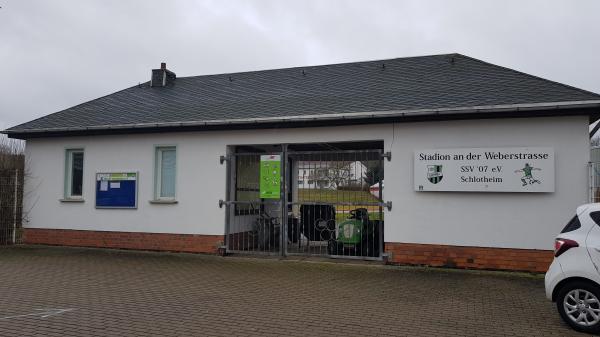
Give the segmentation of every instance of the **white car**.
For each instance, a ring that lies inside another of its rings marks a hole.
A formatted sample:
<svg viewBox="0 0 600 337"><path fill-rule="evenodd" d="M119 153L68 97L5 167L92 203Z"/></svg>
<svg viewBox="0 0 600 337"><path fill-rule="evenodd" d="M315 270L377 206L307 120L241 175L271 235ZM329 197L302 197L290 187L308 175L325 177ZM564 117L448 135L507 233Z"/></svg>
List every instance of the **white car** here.
<svg viewBox="0 0 600 337"><path fill-rule="evenodd" d="M546 296L556 304L559 313L563 320L576 330L591 333L600 333L600 203L583 205L577 208L576 214L555 239L554 259L545 276L545 282Z"/></svg>

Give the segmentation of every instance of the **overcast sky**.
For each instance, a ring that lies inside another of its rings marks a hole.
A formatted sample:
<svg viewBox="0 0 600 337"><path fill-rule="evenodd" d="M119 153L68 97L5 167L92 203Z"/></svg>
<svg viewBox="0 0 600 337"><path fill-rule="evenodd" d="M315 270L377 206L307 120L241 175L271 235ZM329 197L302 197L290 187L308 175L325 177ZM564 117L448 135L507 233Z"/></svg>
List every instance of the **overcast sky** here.
<svg viewBox="0 0 600 337"><path fill-rule="evenodd" d="M600 92L600 0L532 1L447 1L306 1L128 1L122 0L68 1L0 0L0 130L149 80L151 68L157 68L162 60L179 76L186 76L400 57L456 52L592 91Z"/></svg>

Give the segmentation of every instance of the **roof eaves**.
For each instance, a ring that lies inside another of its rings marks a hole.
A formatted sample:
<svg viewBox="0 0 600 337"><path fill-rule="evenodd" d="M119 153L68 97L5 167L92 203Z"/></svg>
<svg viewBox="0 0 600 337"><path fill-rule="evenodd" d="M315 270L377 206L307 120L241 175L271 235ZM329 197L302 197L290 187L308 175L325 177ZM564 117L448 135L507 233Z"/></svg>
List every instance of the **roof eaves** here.
<svg viewBox="0 0 600 337"><path fill-rule="evenodd" d="M358 112L327 114L316 114L280 117L245 118L237 119L208 120L175 122L129 124L100 125L84 127L66 127L27 129L8 129L0 132L8 135L15 134L35 134L55 132L64 132L96 130L107 130L157 128L200 126L237 125L271 123L292 123L296 122L340 120L374 118L407 117L438 115L479 114L504 112L553 110L564 109L575 109L600 108L600 99L598 100L575 101L519 104L492 105L452 108L415 109L369 112Z"/></svg>

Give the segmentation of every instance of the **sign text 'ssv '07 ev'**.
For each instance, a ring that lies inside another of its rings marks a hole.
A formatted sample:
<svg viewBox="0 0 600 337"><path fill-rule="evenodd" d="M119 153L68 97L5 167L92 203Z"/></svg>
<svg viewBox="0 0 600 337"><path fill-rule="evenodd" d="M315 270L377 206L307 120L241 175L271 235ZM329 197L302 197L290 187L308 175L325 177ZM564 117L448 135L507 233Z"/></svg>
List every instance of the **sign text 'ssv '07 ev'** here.
<svg viewBox="0 0 600 337"><path fill-rule="evenodd" d="M414 187L416 191L459 191L520 192L554 192L555 187L554 158L554 149L543 147L521 147L517 148L466 148L444 149L429 149L414 151Z"/></svg>

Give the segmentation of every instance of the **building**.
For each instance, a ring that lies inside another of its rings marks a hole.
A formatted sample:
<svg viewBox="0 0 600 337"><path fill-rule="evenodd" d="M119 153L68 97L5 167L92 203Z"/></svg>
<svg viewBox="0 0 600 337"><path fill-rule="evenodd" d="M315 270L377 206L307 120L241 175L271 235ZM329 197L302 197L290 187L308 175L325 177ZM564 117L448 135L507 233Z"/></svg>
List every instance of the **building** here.
<svg viewBox="0 0 600 337"><path fill-rule="evenodd" d="M164 65L154 70L150 81L2 131L10 137L27 140L26 222L24 232L25 243L216 253L296 254L383 260L393 263L495 269L544 271L552 259L553 239L573 214L576 207L588 200L589 125L600 115L600 95L457 54L450 54L364 62L179 78ZM369 186L385 183L385 199L365 191L340 188L338 184L306 188L303 170L307 162L329 169L347 165L369 168Z"/></svg>
<svg viewBox="0 0 600 337"><path fill-rule="evenodd" d="M302 161L298 163L298 189L312 189L316 188L325 189L335 189L346 186L360 188L366 183L367 171L367 167L359 161L345 162L346 161L336 162L335 161L327 162L327 167L323 166L323 161Z"/></svg>

